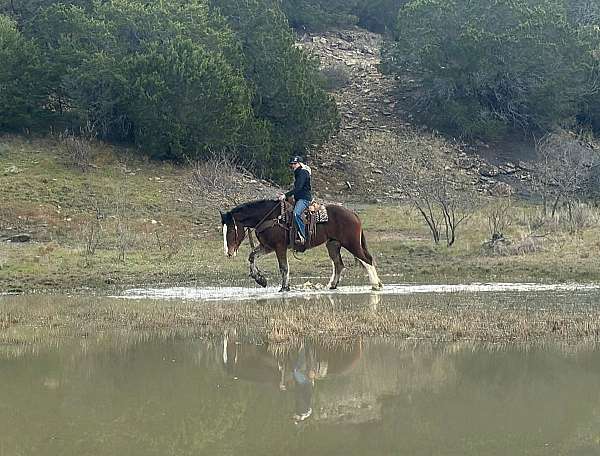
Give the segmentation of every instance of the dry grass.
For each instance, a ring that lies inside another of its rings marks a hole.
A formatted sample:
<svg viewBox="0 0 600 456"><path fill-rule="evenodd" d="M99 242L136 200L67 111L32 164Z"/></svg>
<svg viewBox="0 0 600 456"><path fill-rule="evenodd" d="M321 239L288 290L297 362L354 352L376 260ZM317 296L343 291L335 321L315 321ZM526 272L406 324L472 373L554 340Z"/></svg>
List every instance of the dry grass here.
<svg viewBox="0 0 600 456"><path fill-rule="evenodd" d="M359 296L333 296L308 299L291 299L239 302L203 302L132 300L127 301L95 297L70 297L48 296L6 297L0 303L0 345L21 348L37 343L40 337L56 340L67 334L80 336L108 330L154 332L199 337L214 337L233 330L241 339L293 345L306 338L332 344L368 336L383 336L415 341L448 342L466 341L496 343L516 342L525 343L560 342L574 343L597 342L600 337L600 312L594 304L595 295L529 294L525 306L522 295L456 294L443 295L383 296L375 294Z"/></svg>
<svg viewBox="0 0 600 456"><path fill-rule="evenodd" d="M196 198L190 198L187 191L193 169L135 159L127 151L94 143L93 166L85 174L68 165L69 159L59 142L3 138L0 142L0 170L16 168L18 172L0 173L0 236L23 232L32 233L34 242L22 245L0 243L0 291L19 291L119 287L140 284L253 284L248 277L246 259L249 252L245 243L235 261L221 258L220 222L214 195L201 199L208 192L196 192ZM576 231L561 210L551 220L541 215L539 207L516 201L510 207L511 224L503 232L511 244L499 254L491 255L481 249L482 243L489 239L489 221L483 208L463 224L455 245L451 248L433 245L428 229L415 210L407 204L380 206L369 204L351 206L362 218L370 248L375 257L384 282L424 282L429 283L491 281L595 281L600 279L600 257L595 254L600 248L595 227L600 217L598 208L580 205L575 208ZM325 284L330 276L330 264L325 248L318 248L290 261L292 284L297 285L309 279ZM368 282L364 271L346 256L346 264L351 268L344 273L342 284ZM276 192L266 184L241 173L238 184L262 192ZM267 257L260 261L272 282L279 278L275 259Z"/></svg>

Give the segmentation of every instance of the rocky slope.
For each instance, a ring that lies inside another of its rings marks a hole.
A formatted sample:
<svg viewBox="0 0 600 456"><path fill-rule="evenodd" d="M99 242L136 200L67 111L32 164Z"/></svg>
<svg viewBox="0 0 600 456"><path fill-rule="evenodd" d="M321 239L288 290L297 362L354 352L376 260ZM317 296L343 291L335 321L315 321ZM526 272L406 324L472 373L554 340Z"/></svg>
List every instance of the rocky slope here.
<svg viewBox="0 0 600 456"><path fill-rule="evenodd" d="M531 165L525 162L514 160L510 150L502 145L491 146L484 144L468 145L451 141L414 125L409 111L407 92L415 89L417 83L407 78L400 80L382 73L379 68L381 36L359 28L330 31L320 34L306 34L298 38L298 46L320 59L322 71L336 100L341 117L341 129L323 148L310 152L309 157L314 169L315 186L323 198L365 201L377 201L403 198L398 184L403 177L395 165L416 153L427 154L427 160L445 172L456 176L461 175L480 193L499 195L511 193L527 193L531 178Z"/></svg>

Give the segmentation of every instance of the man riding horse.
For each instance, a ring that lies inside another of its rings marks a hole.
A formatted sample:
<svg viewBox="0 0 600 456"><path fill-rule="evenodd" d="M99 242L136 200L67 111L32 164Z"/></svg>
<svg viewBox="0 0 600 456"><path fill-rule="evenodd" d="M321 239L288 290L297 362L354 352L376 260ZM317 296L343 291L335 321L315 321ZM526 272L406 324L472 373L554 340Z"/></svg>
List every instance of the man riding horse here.
<svg viewBox="0 0 600 456"><path fill-rule="evenodd" d="M295 201L294 214L294 220L298 229L298 244L303 245L306 243L306 227L302 215L312 200L311 187L311 169L303 163L302 157L298 156L294 156L289 162L290 167L294 172L294 188L285 194L282 193L278 195L280 201L293 196Z"/></svg>
<svg viewBox="0 0 600 456"><path fill-rule="evenodd" d="M264 287L268 284L266 278L258 268L256 262L259 257L275 252L278 261L281 278L281 291L289 291L289 268L287 256L289 245L289 227L282 221L281 200L292 195L295 197L294 219L298 229L302 250L325 244L333 266L333 272L328 285L331 290L337 288L342 273L345 268L341 255L341 248L345 248L364 266L368 274L372 288L378 290L383 287L377 273L374 260L369 251L360 220L357 214L339 205L326 205L326 221L316 224L314 236L311 232L310 242L306 242L306 230L302 214L312 200L310 179L312 174L310 168L302 163L302 158L295 156L290 161L290 166L294 171L295 180L294 188L285 194L280 194L277 200L258 200L239 205L226 212L221 212L221 221L223 229L224 253L231 257L235 255L250 229L254 230L260 244L251 251L248 259L250 264L250 275L260 285Z"/></svg>

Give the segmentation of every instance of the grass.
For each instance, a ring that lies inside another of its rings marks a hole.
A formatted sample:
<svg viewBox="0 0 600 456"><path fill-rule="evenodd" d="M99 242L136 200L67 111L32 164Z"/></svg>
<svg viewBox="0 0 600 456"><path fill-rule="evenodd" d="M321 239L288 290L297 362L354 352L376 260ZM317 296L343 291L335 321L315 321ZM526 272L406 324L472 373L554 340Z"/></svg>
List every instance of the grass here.
<svg viewBox="0 0 600 456"><path fill-rule="evenodd" d="M525 306L519 293L472 293L430 294L393 296L374 293L369 295L338 295L276 300L205 302L154 300L124 300L91 296L61 296L45 295L3 298L0 303L0 351L23 353L42 345L50 346L72 337L86 338L90 335L99 335L108 330L137 337L152 334L172 338L180 337L215 338L234 331L241 340L292 347L307 338L326 344L335 344L371 336L393 337L400 340L439 342L467 341L493 344L511 342L540 344L551 343L597 343L600 336L600 311L595 304L598 294L558 293L530 293Z"/></svg>
<svg viewBox="0 0 600 456"><path fill-rule="evenodd" d="M223 257L219 217L215 203L190 197L186 184L190 170L185 167L141 159L131 150L99 144L94 144L91 168L85 172L70 164L68 155L58 140L2 137L0 143L0 236L26 232L33 234L34 242L19 244L0 242L0 291L16 291L102 289L151 284L192 284L196 285L241 284L252 285L247 266L248 245L244 244L237 258L230 260ZM596 281L600 279L600 261L595 253L600 247L593 221L600 218L596 210L588 208L588 222L574 235L561 223L542 227L541 247L532 253L517 255L490 255L481 248L488 235L484 209L479 210L459 229L457 243L451 248L434 245L424 224L412 208L400 205L379 206L366 204L357 209L363 221L370 249L375 257L384 282L418 282L429 283L491 281ZM290 260L292 283L297 285L305 280L327 282L331 272L326 250L319 248ZM531 232L530 226L540 208L518 201L511 211L513 220L506 235L516 242ZM348 268L341 283L367 283L366 274L346 255L345 262ZM267 256L261 263L273 283L278 282L276 260ZM91 239L95 245L92 253L88 247Z"/></svg>

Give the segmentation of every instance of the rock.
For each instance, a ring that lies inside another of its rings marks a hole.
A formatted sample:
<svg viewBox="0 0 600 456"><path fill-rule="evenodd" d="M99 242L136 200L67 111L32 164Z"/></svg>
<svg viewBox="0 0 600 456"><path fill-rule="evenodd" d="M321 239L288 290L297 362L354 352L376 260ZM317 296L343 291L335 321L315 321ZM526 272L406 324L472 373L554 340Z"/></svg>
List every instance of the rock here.
<svg viewBox="0 0 600 456"><path fill-rule="evenodd" d="M499 166L499 171L504 174L514 174L517 170L516 166L513 164L509 162Z"/></svg>
<svg viewBox="0 0 600 456"><path fill-rule="evenodd" d="M481 176L488 177L494 177L498 176L499 172L498 168L492 165L484 165L480 167L478 171Z"/></svg>
<svg viewBox="0 0 600 456"><path fill-rule="evenodd" d="M6 241L14 243L22 243L31 241L32 237L31 235L26 233L22 233L22 234L13 235L7 238L6 237Z"/></svg>
<svg viewBox="0 0 600 456"><path fill-rule="evenodd" d="M477 167L477 163L469 157L463 156L464 157L460 157L456 160L456 164L459 168L464 169L470 169L475 168L476 165Z"/></svg>
<svg viewBox="0 0 600 456"><path fill-rule="evenodd" d="M523 161L519 160L516 166L520 169L526 171L530 172L534 171L532 166L529 164Z"/></svg>
<svg viewBox="0 0 600 456"><path fill-rule="evenodd" d="M5 175L16 174L20 173L22 171L17 166L13 165L6 168L5 167L4 173Z"/></svg>

